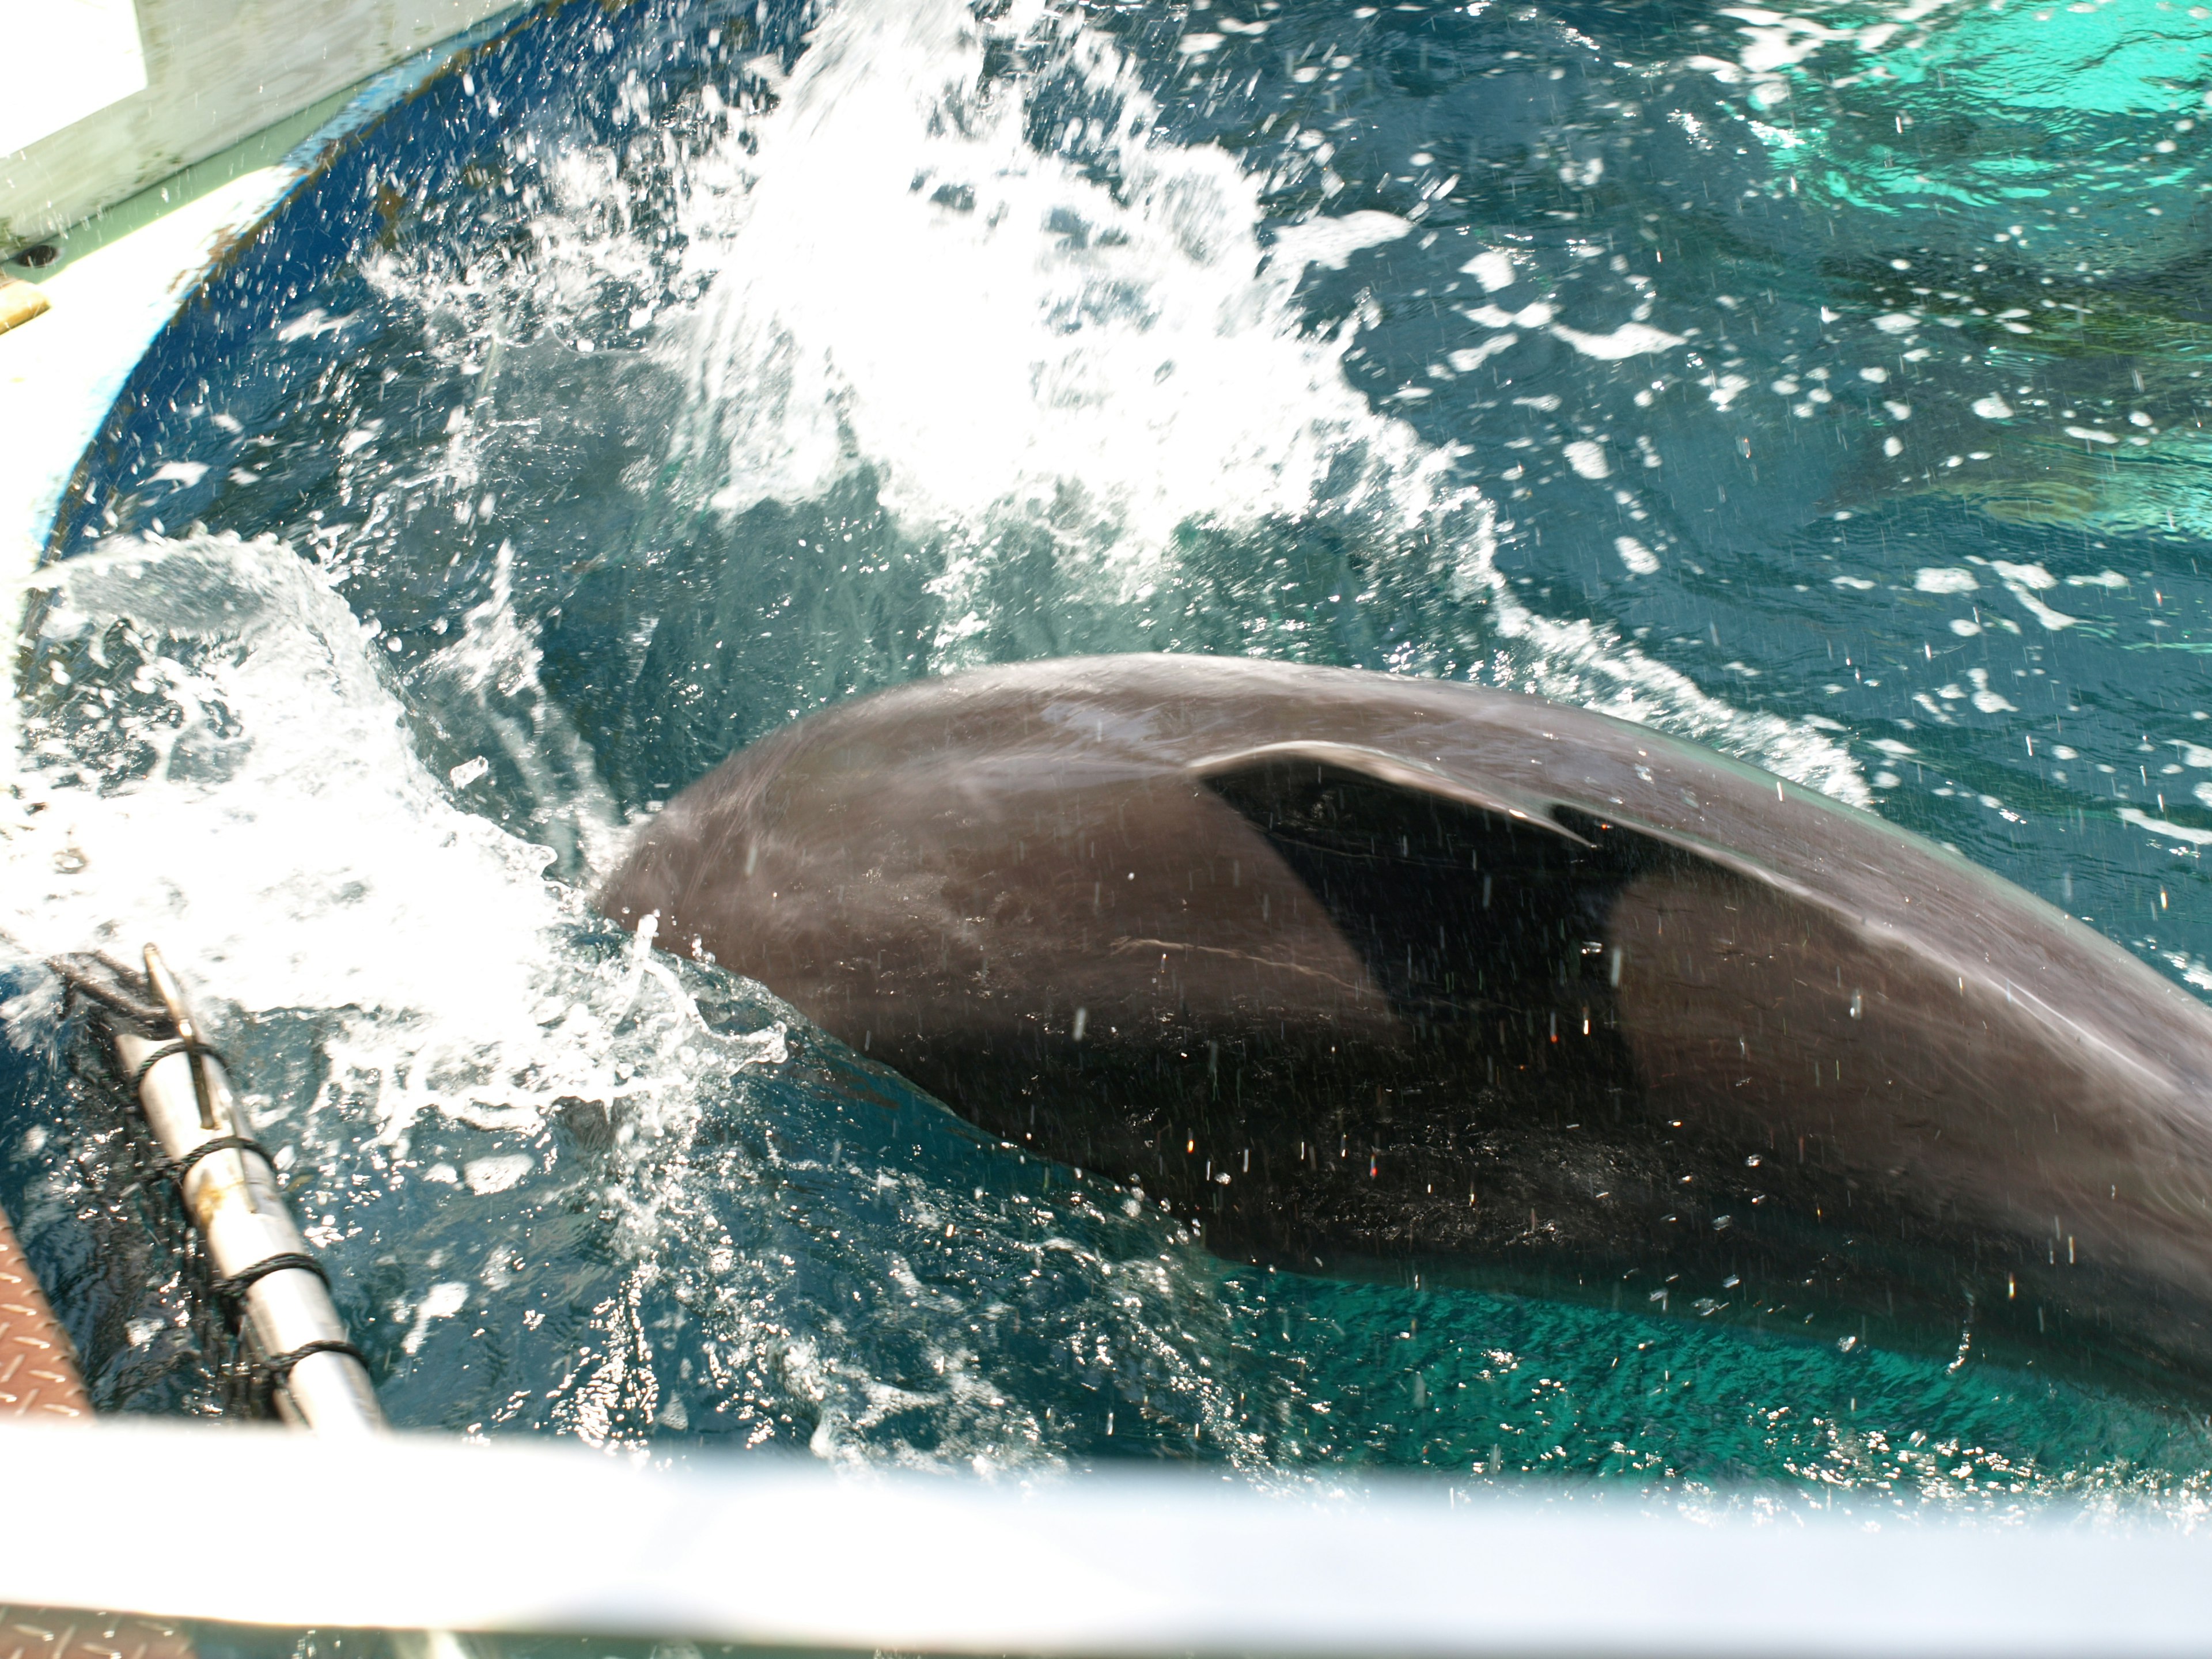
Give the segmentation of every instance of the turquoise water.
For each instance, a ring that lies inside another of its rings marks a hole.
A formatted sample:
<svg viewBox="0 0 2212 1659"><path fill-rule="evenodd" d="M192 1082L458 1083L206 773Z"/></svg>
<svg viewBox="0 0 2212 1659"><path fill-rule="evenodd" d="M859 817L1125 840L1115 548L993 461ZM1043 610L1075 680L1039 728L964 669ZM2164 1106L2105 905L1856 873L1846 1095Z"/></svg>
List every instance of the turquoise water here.
<svg viewBox="0 0 2212 1659"><path fill-rule="evenodd" d="M854 0L769 52L744 8L643 7L436 198L389 180L380 239L219 371L57 577L29 665L6 931L32 952L157 937L204 989L400 1421L629 1443L808 1447L822 1456L1000 1468L1149 1455L1304 1472L1352 1464L1663 1485L1761 1480L1978 1504L2148 1490L2195 1504L2212 1438L2191 1409L1990 1364L1972 1347L1907 1356L1731 1324L1722 1286L1686 1286L1654 1317L1455 1289L1312 1280L1212 1259L1115 1184L989 1144L746 984L637 954L582 903L635 821L737 746L851 692L990 661L1121 648L1241 653L1476 679L1624 712L1758 762L1962 848L2203 992L2212 989L2212 735L2206 649L2206 83L2212 21L2157 0L1804 8L1633 5L963 7ZM206 1410L213 1396L187 1269L50 989L19 971L1 1195L54 1273L106 1401L136 1410Z"/></svg>

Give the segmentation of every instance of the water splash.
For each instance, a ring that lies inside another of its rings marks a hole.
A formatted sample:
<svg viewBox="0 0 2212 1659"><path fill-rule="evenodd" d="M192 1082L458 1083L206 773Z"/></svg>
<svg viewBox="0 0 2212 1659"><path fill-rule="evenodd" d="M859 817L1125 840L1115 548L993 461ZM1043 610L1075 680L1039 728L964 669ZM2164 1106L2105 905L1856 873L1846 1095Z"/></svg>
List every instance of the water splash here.
<svg viewBox="0 0 2212 1659"><path fill-rule="evenodd" d="M120 544L51 573L26 761L0 858L9 896L0 925L19 961L93 943L126 951L149 937L204 990L243 1080L254 1130L277 1147L307 1235L336 1268L398 1416L467 1428L538 1421L601 1442L634 1441L666 1429L800 1437L824 1455L964 1460L996 1467L1060 1452L1007 1373L1040 1362L996 1328L1010 1318L1043 1340L1060 1324L1166 1423L1238 1455L1233 1408L1194 1355L1210 1271L1169 1221L1079 1182L1049 1204L1050 1172L994 1158L961 1127L890 1079L793 1036L796 1018L757 991L607 934L574 887L547 877L552 854L460 807L421 759L377 645L314 567L272 542L211 537ZM489 684L531 660L531 647L488 611L436 664L447 680ZM452 1385L456 1352L535 1386ZM175 1283L128 1347L183 1321L187 1292ZM889 1240L842 1238L854 1210L884 1215ZM54 1174L51 1200L82 1179L73 1152ZM30 1043L41 1012L23 1002L12 1033ZM918 1259L949 1250L951 1273Z"/></svg>
<svg viewBox="0 0 2212 1659"><path fill-rule="evenodd" d="M725 223L689 226L695 240L717 242L714 280L694 312L665 325L653 352L685 386L678 448L721 514L820 497L861 470L906 533L932 544L938 619L931 665L942 672L994 659L998 621L1030 596L1044 549L1061 588L1121 618L1107 643L1203 649L1219 641L1176 631L1207 608L1178 550L1194 536L1294 536L1323 527L1358 544L1369 586L1441 590L1457 603L1446 627L1370 665L1462 674L1491 659L1492 678L1715 742L1859 805L1869 799L1846 751L1816 729L1737 710L1588 621L1546 618L1517 600L1497 570L1495 511L1456 469L1461 453L1374 410L1343 373L1359 317L1316 331L1297 298L1309 268L1413 233L1411 221L1377 212L1271 225L1265 197L1273 183L1218 145L1163 140L1159 108L1119 47L1068 15L1027 8L985 28L961 5L884 6L860 0L825 16L758 135L752 185ZM1082 111L1036 143L1036 86L1073 79ZM993 33L1027 53L1029 84L986 70Z"/></svg>

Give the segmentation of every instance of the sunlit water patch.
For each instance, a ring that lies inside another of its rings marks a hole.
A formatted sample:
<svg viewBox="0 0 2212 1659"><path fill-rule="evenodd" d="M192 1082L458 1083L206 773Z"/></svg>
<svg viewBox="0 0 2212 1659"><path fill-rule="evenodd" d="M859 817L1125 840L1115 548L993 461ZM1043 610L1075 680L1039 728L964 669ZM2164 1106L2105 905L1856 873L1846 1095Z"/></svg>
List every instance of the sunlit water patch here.
<svg viewBox="0 0 2212 1659"><path fill-rule="evenodd" d="M204 990L398 1419L483 1433L536 1428L615 1444L702 1440L984 1468L1154 1454L1303 1472L1358 1463L1698 1484L1750 1478L2000 1505L2066 1490L2196 1498L2208 1435L2191 1414L1992 1365L1972 1352L1906 1357L1734 1324L1722 1286L1626 1310L1261 1272L1211 1258L1132 1191L985 1141L751 986L653 955L592 916L586 897L640 817L743 743L849 693L986 662L1123 648L1244 653L1480 680L1607 708L1709 742L1954 843L2206 989L2212 943L2198 855L2212 836L2212 701L2197 690L2209 496L2197 294L2203 134L2182 68L2203 24L2172 9L1331 7L1273 3L1008 9L854 0L782 41L736 6L642 6L584 42L564 90L516 108L445 194L380 179L379 233L176 410L167 452L105 500L35 606L3 926L24 955L158 939ZM11 980L15 1058L0 1193L55 1273L106 1401L142 1409L209 1409L210 1346L174 1236L74 1026L27 965Z"/></svg>

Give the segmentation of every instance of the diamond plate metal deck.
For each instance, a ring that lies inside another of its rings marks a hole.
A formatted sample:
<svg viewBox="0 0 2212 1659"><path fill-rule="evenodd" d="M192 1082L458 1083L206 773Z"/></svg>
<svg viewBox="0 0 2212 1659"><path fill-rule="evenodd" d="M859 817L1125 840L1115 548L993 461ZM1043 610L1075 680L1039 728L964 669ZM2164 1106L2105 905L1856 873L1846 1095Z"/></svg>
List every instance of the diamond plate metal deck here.
<svg viewBox="0 0 2212 1659"><path fill-rule="evenodd" d="M0 1607L0 1659L194 1659L190 1639L173 1626L105 1613Z"/></svg>
<svg viewBox="0 0 2212 1659"><path fill-rule="evenodd" d="M77 1357L31 1269L7 1220L7 1210L0 1210L0 1415L14 1418L89 1418L94 1406L77 1372ZM0 1659L9 1659L6 1640L0 1636Z"/></svg>
<svg viewBox="0 0 2212 1659"><path fill-rule="evenodd" d="M54 1420L90 1419L92 1410L70 1342L30 1269L3 1211L0 1212L0 1416ZM0 1606L0 1659L193 1659L190 1639L172 1626L107 1613ZM31 1520L40 1509L39 1492L0 1485L0 1536L9 1526Z"/></svg>
<svg viewBox="0 0 2212 1659"><path fill-rule="evenodd" d="M58 1322L23 1255L3 1211L0 1212L0 1416L21 1416L49 1419L89 1419L92 1410L69 1338ZM0 1659L10 1659L4 1632L0 1632Z"/></svg>

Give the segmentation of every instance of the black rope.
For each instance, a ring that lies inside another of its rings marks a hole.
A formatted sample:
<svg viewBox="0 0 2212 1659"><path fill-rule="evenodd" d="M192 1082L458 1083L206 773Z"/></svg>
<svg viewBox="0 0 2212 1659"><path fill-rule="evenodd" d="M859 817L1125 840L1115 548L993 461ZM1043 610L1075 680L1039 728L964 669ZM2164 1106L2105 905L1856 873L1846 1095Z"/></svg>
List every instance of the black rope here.
<svg viewBox="0 0 2212 1659"><path fill-rule="evenodd" d="M296 1252L276 1254L250 1265L232 1276L212 1279L210 1287L216 1295L228 1300L237 1300L254 1284L275 1273L295 1269L312 1273L326 1285L331 1284L327 1272L313 1256Z"/></svg>
<svg viewBox="0 0 2212 1659"><path fill-rule="evenodd" d="M152 1032L164 1029L168 1024L167 1012L150 998L150 993L141 995L143 978L119 963L98 952L50 958L48 966L63 980L70 990Z"/></svg>
<svg viewBox="0 0 2212 1659"><path fill-rule="evenodd" d="M274 1158L260 1143L245 1136L227 1135L210 1138L175 1158L156 1158L151 1160L154 1176L169 1176L181 1190L191 1170L206 1157L225 1150L255 1153L274 1168Z"/></svg>
<svg viewBox="0 0 2212 1659"><path fill-rule="evenodd" d="M177 1040L163 1044L147 1055L138 1065L131 1079L131 1090L134 1097L141 1093L146 1077L153 1066L163 1060L179 1054L212 1058L228 1069L228 1062L221 1053L210 1045L195 1041Z"/></svg>
<svg viewBox="0 0 2212 1659"><path fill-rule="evenodd" d="M307 1342L289 1351L258 1362L252 1368L253 1381L263 1386L282 1384L301 1360L319 1352L332 1352L349 1357L366 1370L368 1364L365 1356L354 1344L342 1339L323 1339Z"/></svg>

